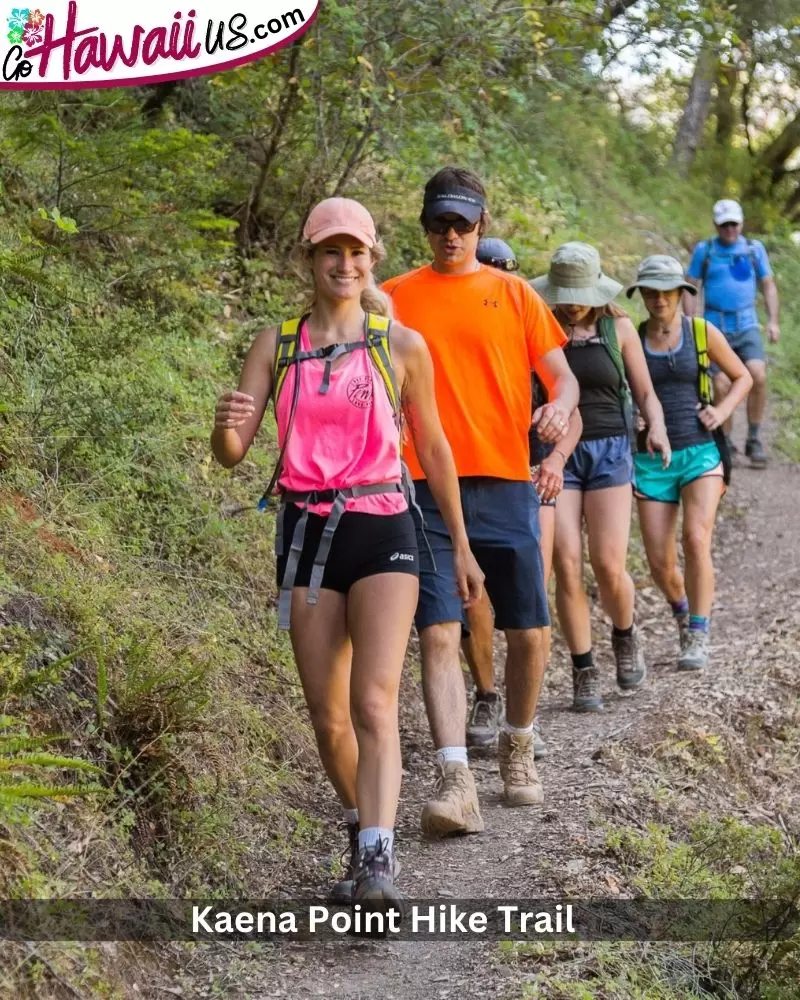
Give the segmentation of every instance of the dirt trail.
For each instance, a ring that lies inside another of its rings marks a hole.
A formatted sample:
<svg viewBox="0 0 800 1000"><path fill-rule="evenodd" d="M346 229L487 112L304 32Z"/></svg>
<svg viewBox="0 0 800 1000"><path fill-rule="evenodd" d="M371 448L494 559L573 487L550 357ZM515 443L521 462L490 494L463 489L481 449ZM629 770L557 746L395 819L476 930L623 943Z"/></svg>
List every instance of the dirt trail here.
<svg viewBox="0 0 800 1000"><path fill-rule="evenodd" d="M502 807L495 758L474 761L486 831L481 836L431 843L420 838L417 819L433 782L433 754L417 684L407 676L403 699L404 782L398 825L398 847L403 869L399 886L406 898L435 899L527 898L613 895L624 880L603 846L605 833L597 820L640 826L649 808L640 801L640 769L615 763L615 748L623 743L647 745L651 732L663 733L664 719L706 721L710 732L731 724L732 713L758 709L763 687L754 658L761 664L800 588L797 529L800 470L775 455L763 473L740 465L718 521L716 552L718 591L712 626L713 667L700 677L675 674L677 635L662 597L651 587L640 587L637 600L650 672L646 688L631 698L617 694L606 625L597 617L595 633L608 707L603 715L579 716L567 711L571 695L567 656L557 632L540 714L550 753L540 766L546 797L544 807L512 810ZM247 998L332 996L350 999L378 997L388 1000L434 1000L459 997L522 996L519 968L500 961L496 942L356 942L344 939L325 945L289 945L249 955L237 946L218 953L211 965L228 985L226 996ZM780 807L765 794L751 819L775 819ZM183 995L209 996L197 981ZM330 843L340 847L332 813ZM211 958L211 951L197 954L198 968ZM320 866L315 887L321 892L325 874Z"/></svg>

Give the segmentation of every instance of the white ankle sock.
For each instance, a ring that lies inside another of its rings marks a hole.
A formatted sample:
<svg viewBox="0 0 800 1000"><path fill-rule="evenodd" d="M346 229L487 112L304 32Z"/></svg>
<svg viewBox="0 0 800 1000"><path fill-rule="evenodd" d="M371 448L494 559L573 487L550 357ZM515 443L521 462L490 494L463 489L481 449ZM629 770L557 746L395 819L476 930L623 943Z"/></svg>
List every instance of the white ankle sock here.
<svg viewBox="0 0 800 1000"><path fill-rule="evenodd" d="M437 750L437 759L439 764L443 766L448 763L460 763L468 767L468 760L467 749L464 745L463 747L445 747Z"/></svg>
<svg viewBox="0 0 800 1000"><path fill-rule="evenodd" d="M507 721L504 721L503 726L503 731L510 735L518 735L522 736L531 734L533 731L533 722L528 727L522 728L516 728L509 725Z"/></svg>
<svg viewBox="0 0 800 1000"><path fill-rule="evenodd" d="M369 827L359 831L358 844L359 850L371 847L379 841L386 843L386 849L392 854L394 842L394 831L385 828L375 827Z"/></svg>
<svg viewBox="0 0 800 1000"><path fill-rule="evenodd" d="M343 810L345 822L349 825L357 825L359 821L359 815L357 807L356 809L345 809Z"/></svg>

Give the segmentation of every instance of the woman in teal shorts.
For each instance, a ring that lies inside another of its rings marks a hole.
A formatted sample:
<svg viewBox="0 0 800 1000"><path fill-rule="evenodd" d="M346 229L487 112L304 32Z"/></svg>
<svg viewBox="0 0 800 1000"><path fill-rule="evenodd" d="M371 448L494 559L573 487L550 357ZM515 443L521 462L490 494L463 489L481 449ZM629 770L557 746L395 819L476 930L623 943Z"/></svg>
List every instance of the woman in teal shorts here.
<svg viewBox="0 0 800 1000"><path fill-rule="evenodd" d="M707 666L709 618L714 595L714 573L711 554L711 542L718 504L725 491L722 459L713 435L751 390L752 378L716 326L705 324L708 358L731 380L730 394L717 406L702 404L700 393L701 368L692 320L681 313L682 291L696 294L696 288L686 280L681 263L673 257L654 255L641 262L636 282L626 291L630 298L638 287L650 317L639 329L653 385L663 408L673 459L666 469L659 458L640 451L634 459L634 491L637 498L642 535L653 579L669 601L680 630L679 671L700 670ZM683 543L685 581L678 564L676 538L678 507L683 503Z"/></svg>

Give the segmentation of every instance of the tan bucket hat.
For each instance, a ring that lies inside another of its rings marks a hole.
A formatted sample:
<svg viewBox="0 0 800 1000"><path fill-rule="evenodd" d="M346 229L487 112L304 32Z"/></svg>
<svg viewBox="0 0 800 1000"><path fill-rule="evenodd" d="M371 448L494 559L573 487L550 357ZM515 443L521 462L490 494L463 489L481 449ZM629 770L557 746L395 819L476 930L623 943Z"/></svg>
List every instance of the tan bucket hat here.
<svg viewBox="0 0 800 1000"><path fill-rule="evenodd" d="M665 291L680 289L697 296L697 288L686 279L683 266L676 258L666 255L651 255L644 259L639 266L636 281L626 289L627 298L631 298L636 289L646 288Z"/></svg>
<svg viewBox="0 0 800 1000"><path fill-rule="evenodd" d="M532 279L531 284L550 306L565 305L577 305L598 308L608 304L623 290L623 285L603 273L599 254L595 248L583 242L573 241L560 246L552 257L548 274Z"/></svg>

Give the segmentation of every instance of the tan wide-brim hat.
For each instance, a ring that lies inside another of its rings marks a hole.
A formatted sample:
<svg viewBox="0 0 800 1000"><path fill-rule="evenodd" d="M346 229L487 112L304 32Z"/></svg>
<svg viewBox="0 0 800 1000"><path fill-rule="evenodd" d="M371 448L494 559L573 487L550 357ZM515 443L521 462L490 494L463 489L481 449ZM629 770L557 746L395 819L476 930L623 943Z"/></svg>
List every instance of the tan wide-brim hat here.
<svg viewBox="0 0 800 1000"><path fill-rule="evenodd" d="M552 257L548 274L533 279L530 283L550 306L574 305L598 308L609 304L623 290L623 285L603 273L599 255L595 248L587 244L575 241L561 245Z"/></svg>

